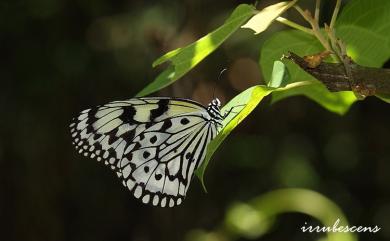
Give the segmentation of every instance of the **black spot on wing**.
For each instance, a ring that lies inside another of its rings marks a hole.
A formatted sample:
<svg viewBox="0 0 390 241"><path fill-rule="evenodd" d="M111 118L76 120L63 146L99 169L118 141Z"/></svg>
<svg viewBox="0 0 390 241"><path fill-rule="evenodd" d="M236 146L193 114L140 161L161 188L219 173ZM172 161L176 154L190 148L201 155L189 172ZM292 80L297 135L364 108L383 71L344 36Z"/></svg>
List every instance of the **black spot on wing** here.
<svg viewBox="0 0 390 241"><path fill-rule="evenodd" d="M182 118L180 121L181 124L185 125L189 123L189 119L187 118Z"/></svg>
<svg viewBox="0 0 390 241"><path fill-rule="evenodd" d="M94 134L93 138L95 141L101 137L102 135L103 134L95 133L95 136Z"/></svg>
<svg viewBox="0 0 390 241"><path fill-rule="evenodd" d="M163 131L165 131L172 126L172 121L170 119L166 119L168 120L165 120L160 130Z"/></svg>
<svg viewBox="0 0 390 241"><path fill-rule="evenodd" d="M86 129L87 129L86 133L89 134L95 132L95 131L92 125L87 125Z"/></svg>
<svg viewBox="0 0 390 241"><path fill-rule="evenodd" d="M150 155L150 152L146 151L143 152L143 156L146 160Z"/></svg>
<svg viewBox="0 0 390 241"><path fill-rule="evenodd" d="M121 135L121 139L122 138L127 141L128 141L128 142L133 140L135 136L135 129L134 129L130 131L128 131L126 132Z"/></svg>
<svg viewBox="0 0 390 241"><path fill-rule="evenodd" d="M94 128L93 127L93 123L97 121L97 118L95 116L97 109L97 108L94 109L88 112L88 118L86 122L87 125L86 128L87 129L86 132L88 134L95 132Z"/></svg>
<svg viewBox="0 0 390 241"><path fill-rule="evenodd" d="M97 113L97 108L93 108L95 109L91 109L88 113L88 118L86 122L87 125L91 125L98 119L95 117L96 111Z"/></svg>
<svg viewBox="0 0 390 241"><path fill-rule="evenodd" d="M137 111L136 110L133 106L127 106L123 108L123 112L119 118L121 120L125 123L136 123L135 119L134 121L134 116L135 116Z"/></svg>
<svg viewBox="0 0 390 241"><path fill-rule="evenodd" d="M139 142L136 142L134 146L133 151L140 149L141 146Z"/></svg>
<svg viewBox="0 0 390 241"><path fill-rule="evenodd" d="M154 136L150 138L150 142L153 144L157 141L157 137L155 134Z"/></svg>
<svg viewBox="0 0 390 241"><path fill-rule="evenodd" d="M158 108L151 110L150 121L154 121L157 117L159 117L165 113L168 109L169 99L162 99L157 102Z"/></svg>
<svg viewBox="0 0 390 241"><path fill-rule="evenodd" d="M133 157L133 153L131 152L128 153L123 156L128 159L130 161L131 161Z"/></svg>
<svg viewBox="0 0 390 241"><path fill-rule="evenodd" d="M116 158L116 153L114 149L112 148L110 148L107 150L109 154L109 158L110 157Z"/></svg>
<svg viewBox="0 0 390 241"><path fill-rule="evenodd" d="M118 140L118 136L117 138L116 133L117 132L116 128L107 133L106 134L108 137L108 144L111 145L113 143L117 140Z"/></svg>
<svg viewBox="0 0 390 241"><path fill-rule="evenodd" d="M93 145L96 151L97 150L102 150L102 146L99 142L95 142Z"/></svg>

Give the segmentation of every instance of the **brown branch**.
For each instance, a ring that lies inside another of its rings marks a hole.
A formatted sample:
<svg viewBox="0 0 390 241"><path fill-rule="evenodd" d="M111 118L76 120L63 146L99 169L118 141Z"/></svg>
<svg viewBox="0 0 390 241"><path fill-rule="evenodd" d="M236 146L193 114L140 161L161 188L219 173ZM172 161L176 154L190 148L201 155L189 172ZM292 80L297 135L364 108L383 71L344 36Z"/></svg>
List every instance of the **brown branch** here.
<svg viewBox="0 0 390 241"><path fill-rule="evenodd" d="M350 66L349 65L354 80L350 79L346 73L344 64L340 63L339 64L322 62L314 68L310 67L310 63L303 58L290 51L284 58L291 60L306 72L312 75L326 86L328 90L333 92L344 91L352 91L356 94L363 97L374 95L390 95L390 69L372 68L359 65L351 61Z"/></svg>

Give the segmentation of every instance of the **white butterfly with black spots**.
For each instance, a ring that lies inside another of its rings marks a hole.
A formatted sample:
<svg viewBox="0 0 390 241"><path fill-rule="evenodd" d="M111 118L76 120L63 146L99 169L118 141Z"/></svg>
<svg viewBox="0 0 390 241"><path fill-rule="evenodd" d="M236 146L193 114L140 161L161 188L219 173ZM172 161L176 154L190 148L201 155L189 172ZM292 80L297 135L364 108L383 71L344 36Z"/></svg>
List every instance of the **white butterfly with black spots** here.
<svg viewBox="0 0 390 241"><path fill-rule="evenodd" d="M216 98L206 107L194 101L180 98L150 97L136 98L123 101L116 101L100 106L82 111L79 116L73 119L70 127L74 145L80 154L96 159L110 166L135 197L144 203L164 207L171 207L181 204L184 199L194 172L202 163L205 157L207 147L211 140L218 134L222 127L222 122L227 115L221 115L220 108L221 102Z"/></svg>

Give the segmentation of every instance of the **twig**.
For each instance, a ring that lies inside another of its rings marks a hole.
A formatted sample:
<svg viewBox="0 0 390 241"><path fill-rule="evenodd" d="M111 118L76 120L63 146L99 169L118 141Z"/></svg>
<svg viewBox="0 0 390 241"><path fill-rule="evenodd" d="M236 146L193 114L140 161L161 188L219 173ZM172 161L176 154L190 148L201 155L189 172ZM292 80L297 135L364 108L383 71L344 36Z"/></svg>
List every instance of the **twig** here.
<svg viewBox="0 0 390 241"><path fill-rule="evenodd" d="M305 71L313 76L325 85L329 90L334 92L343 91L353 91L361 97L376 95L390 95L390 69L384 69L367 67L359 65L351 61L349 64L349 68L353 77L353 82L346 73L344 63L327 63L323 62L314 68L309 67L307 62L301 57L290 51L284 58L292 61Z"/></svg>
<svg viewBox="0 0 390 241"><path fill-rule="evenodd" d="M294 6L294 7L307 22L311 24L311 20L305 12L306 11L301 10L303 9L301 8L297 5Z"/></svg>
<svg viewBox="0 0 390 241"><path fill-rule="evenodd" d="M337 62L343 62L343 56L341 53L340 47L338 44L338 42L333 29L331 29L325 22L325 31L330 42L333 53L335 54L337 58Z"/></svg>
<svg viewBox="0 0 390 241"><path fill-rule="evenodd" d="M307 34L314 35L312 29L305 27L294 22L282 17L279 17L275 20L286 25L293 28L307 33Z"/></svg>
<svg viewBox="0 0 390 241"><path fill-rule="evenodd" d="M316 0L315 15L314 19L315 19L316 22L320 22L319 21L320 10L321 0Z"/></svg>
<svg viewBox="0 0 390 241"><path fill-rule="evenodd" d="M339 10L340 10L341 2L341 0L337 0L336 3L332 16L330 24L330 28L333 29L334 29L334 25L335 25Z"/></svg>
<svg viewBox="0 0 390 241"><path fill-rule="evenodd" d="M317 21L312 17L309 11L303 11L299 6L295 5L294 7L308 23L312 26L312 30L314 34L321 43L326 50L331 51L333 51L332 50L329 44L324 37L321 32Z"/></svg>

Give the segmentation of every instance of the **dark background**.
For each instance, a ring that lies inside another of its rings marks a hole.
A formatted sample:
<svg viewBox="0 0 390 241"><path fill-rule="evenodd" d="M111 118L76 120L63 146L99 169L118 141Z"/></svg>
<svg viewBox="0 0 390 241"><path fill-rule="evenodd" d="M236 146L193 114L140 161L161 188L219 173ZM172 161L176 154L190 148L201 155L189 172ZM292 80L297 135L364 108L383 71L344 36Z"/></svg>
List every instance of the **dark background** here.
<svg viewBox="0 0 390 241"><path fill-rule="evenodd" d="M198 180L194 179L185 201L181 206L173 209L155 208L143 205L130 194L107 168L77 154L72 146L68 126L72 117L81 110L111 101L131 98L156 76L163 68L151 69L152 61L170 50L192 42L218 26L241 1L113 1L16 0L0 2L0 45L1 51L0 86L0 240L185 240L191 230L214 230L223 222L226 209L236 201L244 202L270 191L287 187L307 188L323 194L340 206L351 224L369 226L379 225L382 229L378 234L362 234L360 240L390 240L390 128L390 109L386 103L372 97L354 104L344 117L327 111L305 97L292 97L272 105L267 97L258 107L227 139L210 162L205 179L209 192L205 195ZM263 82L257 62L262 42L271 34L283 26L275 24L265 35L255 36L248 30L241 30L180 81L154 95L173 96L191 98L206 105L212 98L212 89L216 86L216 95L226 102L241 91L257 83ZM256 240L315 240L319 235L304 234L298 229L312 217L301 214L282 214L270 232ZM218 74L224 67L229 69L218 81ZM267 5L272 1L261 1L259 7ZM329 13L330 6L324 6L324 12Z"/></svg>

